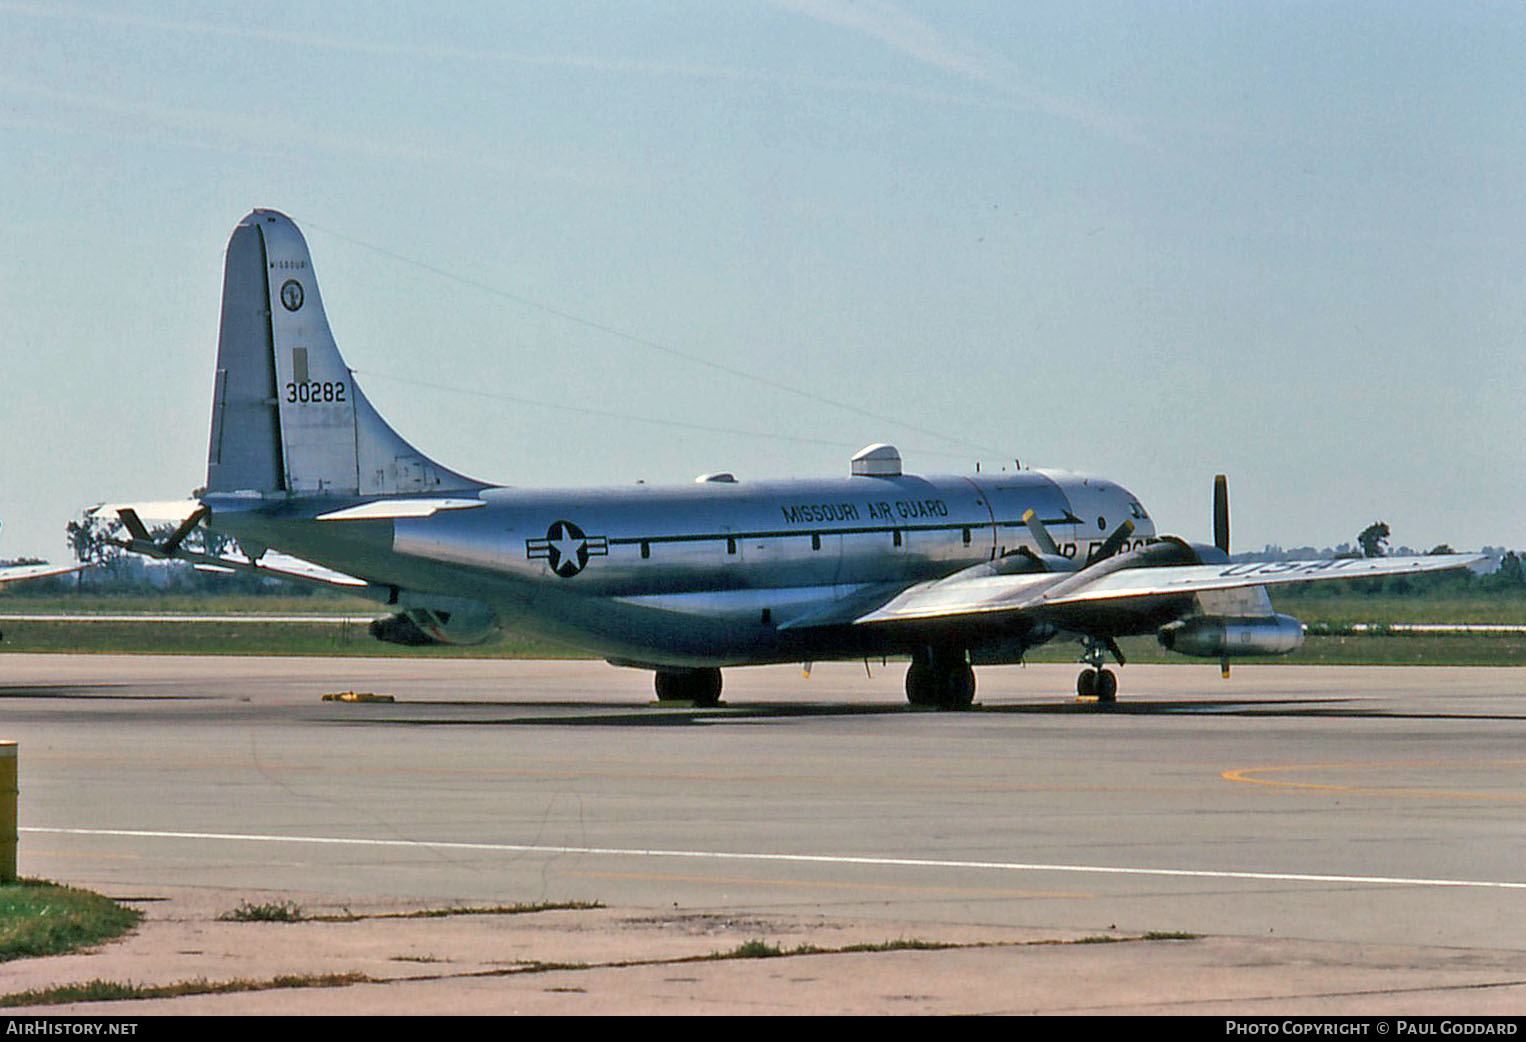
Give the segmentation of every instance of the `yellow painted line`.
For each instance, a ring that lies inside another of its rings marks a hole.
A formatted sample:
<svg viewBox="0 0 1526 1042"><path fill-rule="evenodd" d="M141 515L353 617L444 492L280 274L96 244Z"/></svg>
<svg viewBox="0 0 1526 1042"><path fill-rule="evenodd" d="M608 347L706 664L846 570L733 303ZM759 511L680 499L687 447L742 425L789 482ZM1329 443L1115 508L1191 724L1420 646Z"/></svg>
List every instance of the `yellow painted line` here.
<svg viewBox="0 0 1526 1042"><path fill-rule="evenodd" d="M718 876L697 876L643 873L568 872L564 874L572 878L625 880L742 886L789 887L800 889L867 890L901 893L928 893L988 897L1005 897L1084 900L1096 898L1096 894L1026 890L933 886L907 886L891 884L784 880L773 878L757 878Z"/></svg>
<svg viewBox="0 0 1526 1042"><path fill-rule="evenodd" d="M1340 771L1397 770L1420 770L1526 766L1526 761L1505 760L1501 761L1380 761L1314 764L1268 765L1221 771L1221 780L1288 790L1332 792L1350 795L1526 802L1526 794L1412 787L1361 786L1357 785L1288 780L1283 778L1262 778L1255 775Z"/></svg>

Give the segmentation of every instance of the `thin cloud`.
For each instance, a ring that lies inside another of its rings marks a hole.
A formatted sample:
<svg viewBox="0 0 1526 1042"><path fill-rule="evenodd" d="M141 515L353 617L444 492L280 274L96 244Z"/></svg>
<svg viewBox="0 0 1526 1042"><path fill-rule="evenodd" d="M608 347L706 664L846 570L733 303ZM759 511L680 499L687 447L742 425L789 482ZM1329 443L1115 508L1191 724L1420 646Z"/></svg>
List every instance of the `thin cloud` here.
<svg viewBox="0 0 1526 1042"><path fill-rule="evenodd" d="M921 19L874 0L857 0L851 4L827 0L767 0L776 7L839 28L869 36L894 51L930 67L981 86L1043 112L1136 143L1143 143L1142 135L1116 117L1081 101L1041 91L1031 86L1020 69L1003 56L972 41L954 39Z"/></svg>
<svg viewBox="0 0 1526 1042"><path fill-rule="evenodd" d="M887 41L895 49L1005 95L977 97L883 82L790 74L704 63L647 61L574 54L535 54L508 50L318 37L310 33L197 21L160 19L120 12L87 10L66 6L0 2L0 13L41 19L82 21L166 33L180 33L273 43L291 47L367 56L575 69L593 73L751 83L800 89L899 97L930 104L1023 111L1038 109L1058 115L1067 115L1067 102L1014 86L1015 70L994 54L983 57L937 41L932 31L922 23L880 7L892 17L850 19L830 17L836 9L806 2L794 3L784 0L779 5L822 21L870 33ZM1081 107L1074 106L1069 118L1096 123L1100 120Z"/></svg>

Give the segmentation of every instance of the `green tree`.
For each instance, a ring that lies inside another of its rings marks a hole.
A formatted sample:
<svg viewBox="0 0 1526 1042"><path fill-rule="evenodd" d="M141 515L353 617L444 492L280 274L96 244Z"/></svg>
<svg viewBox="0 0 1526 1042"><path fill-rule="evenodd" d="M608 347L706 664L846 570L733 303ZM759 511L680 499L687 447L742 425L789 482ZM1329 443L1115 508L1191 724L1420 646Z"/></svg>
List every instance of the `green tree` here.
<svg viewBox="0 0 1526 1042"><path fill-rule="evenodd" d="M1370 525L1362 531L1358 537L1358 544L1362 547L1363 556L1369 558L1381 557L1385 555L1387 548L1386 544L1390 535L1390 526L1385 522L1379 521Z"/></svg>
<svg viewBox="0 0 1526 1042"><path fill-rule="evenodd" d="M103 565L120 557L123 551L109 542L113 529L117 522L93 514L87 509L78 520L68 522L66 526L66 538L75 558L79 563L89 565Z"/></svg>

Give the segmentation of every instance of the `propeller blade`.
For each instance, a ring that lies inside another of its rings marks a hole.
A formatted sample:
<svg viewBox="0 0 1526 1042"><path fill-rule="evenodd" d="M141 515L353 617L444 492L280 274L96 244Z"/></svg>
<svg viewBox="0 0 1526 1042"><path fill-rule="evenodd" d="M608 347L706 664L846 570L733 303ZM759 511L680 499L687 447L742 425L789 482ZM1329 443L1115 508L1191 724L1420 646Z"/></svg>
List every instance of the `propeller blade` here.
<svg viewBox="0 0 1526 1042"><path fill-rule="evenodd" d="M1214 544L1221 551L1228 555L1230 542L1229 531L1229 514L1227 484L1227 477L1223 473L1215 476L1213 510Z"/></svg>
<svg viewBox="0 0 1526 1042"><path fill-rule="evenodd" d="M1132 533L1135 527L1132 521L1125 520L1089 558L1087 564L1092 565L1107 559L1116 554Z"/></svg>
<svg viewBox="0 0 1526 1042"><path fill-rule="evenodd" d="M1022 517L1035 541L1043 553L1052 556L1058 556L1060 552L1058 546L1034 511L1031 507Z"/></svg>
<svg viewBox="0 0 1526 1042"><path fill-rule="evenodd" d="M118 510L118 515L133 540L151 542L151 535L135 510L125 507Z"/></svg>
<svg viewBox="0 0 1526 1042"><path fill-rule="evenodd" d="M166 556L173 556L183 541L203 518L211 512L207 506L201 506L182 522L176 530L161 547Z"/></svg>
<svg viewBox="0 0 1526 1042"><path fill-rule="evenodd" d="M135 509L131 507L122 507L117 510L118 515L131 538L127 541L107 540L128 550L161 559L167 559L175 557L182 543L191 532L210 512L209 507L201 506L183 521L162 545L155 543L151 533Z"/></svg>

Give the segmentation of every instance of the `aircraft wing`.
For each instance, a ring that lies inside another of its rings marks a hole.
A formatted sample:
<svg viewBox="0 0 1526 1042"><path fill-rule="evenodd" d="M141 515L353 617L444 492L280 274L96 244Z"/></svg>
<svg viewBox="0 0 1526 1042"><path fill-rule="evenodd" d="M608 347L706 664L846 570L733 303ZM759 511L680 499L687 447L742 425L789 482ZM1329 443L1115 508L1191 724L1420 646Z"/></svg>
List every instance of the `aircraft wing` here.
<svg viewBox="0 0 1526 1042"><path fill-rule="evenodd" d="M912 586L875 609L853 619L856 624L868 624L984 617L996 613L1064 614L1062 609L1122 605L1141 598L1186 596L1212 591L1339 579L1364 578L1462 568L1486 559L1481 555L1436 555L1281 562L1257 562L1081 570L1076 572L1002 575L960 573L945 579Z"/></svg>
<svg viewBox="0 0 1526 1042"><path fill-rule="evenodd" d="M85 565L55 565L45 564L23 565L0 567L0 583L57 575L80 570Z"/></svg>
<svg viewBox="0 0 1526 1042"><path fill-rule="evenodd" d="M262 577L279 578L341 588L347 592L363 594L372 586L367 580L278 552L266 552L255 563L241 557L182 553L176 557L188 561L200 571L254 574Z"/></svg>

